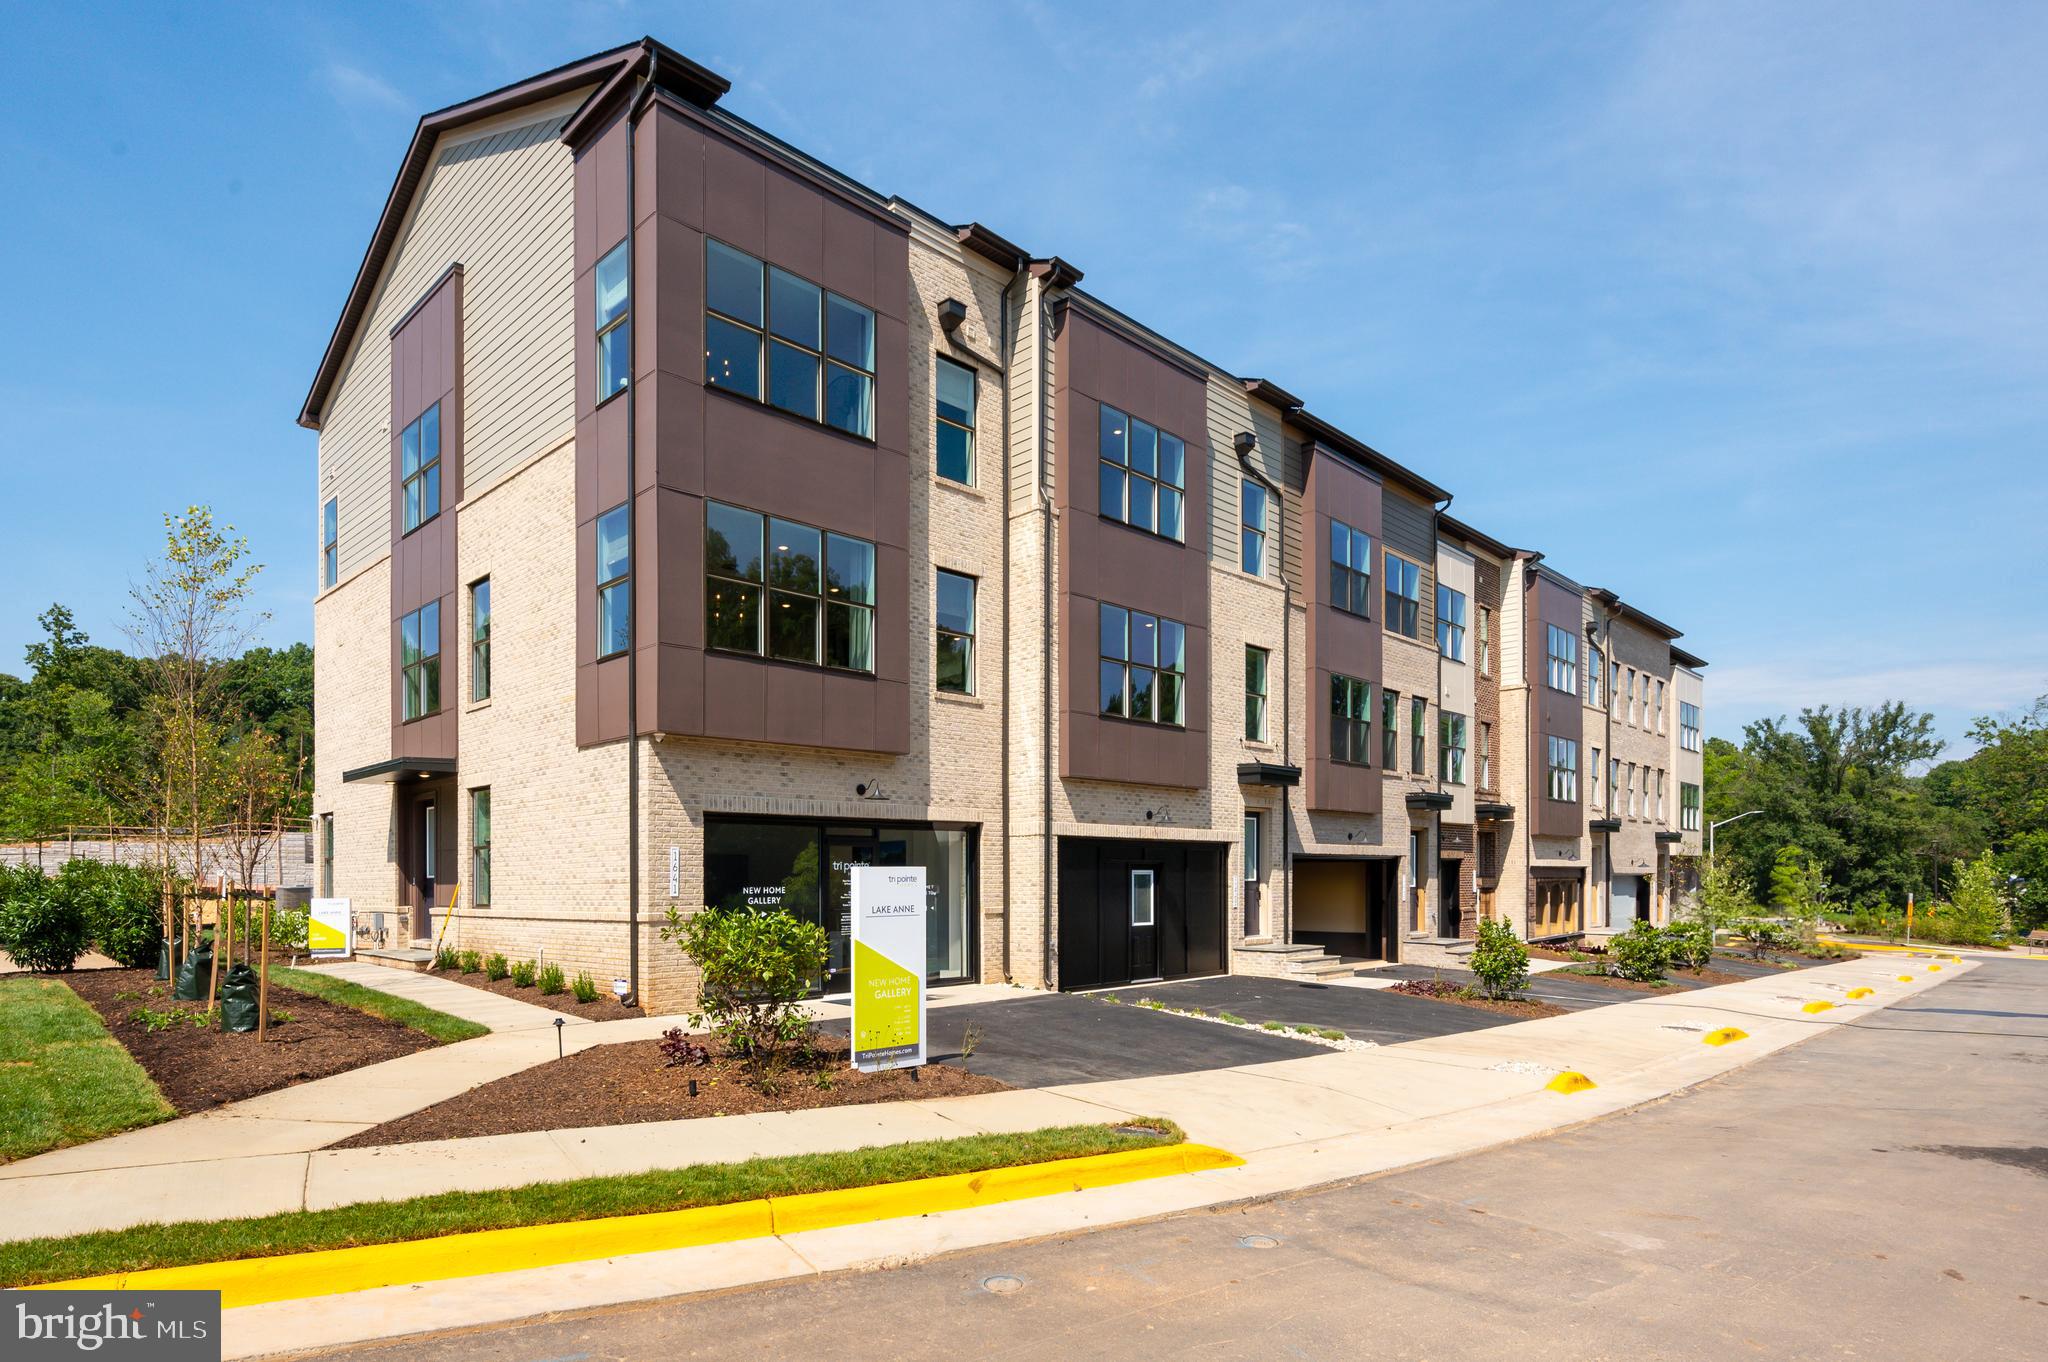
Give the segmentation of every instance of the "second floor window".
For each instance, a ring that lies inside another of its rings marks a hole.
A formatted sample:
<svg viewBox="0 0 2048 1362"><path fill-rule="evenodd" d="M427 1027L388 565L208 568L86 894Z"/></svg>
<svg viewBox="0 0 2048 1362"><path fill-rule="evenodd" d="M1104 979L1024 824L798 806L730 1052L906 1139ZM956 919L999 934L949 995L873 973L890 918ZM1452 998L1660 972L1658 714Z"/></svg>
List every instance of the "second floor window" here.
<svg viewBox="0 0 2048 1362"><path fill-rule="evenodd" d="M1440 711L1439 720L1439 779L1447 783L1461 785L1465 784L1465 769L1467 726L1467 716Z"/></svg>
<svg viewBox="0 0 2048 1362"><path fill-rule="evenodd" d="M597 655L600 660L624 654L629 646L629 622L631 603L631 562L628 505L622 504L598 517L595 531L597 598Z"/></svg>
<svg viewBox="0 0 2048 1362"><path fill-rule="evenodd" d="M1413 774L1421 775L1425 772L1426 726L1427 702L1422 696L1411 697L1410 728L1410 769Z"/></svg>
<svg viewBox="0 0 2048 1362"><path fill-rule="evenodd" d="M706 238L705 374L707 386L722 388L864 438L873 438L876 319L871 309L715 240Z"/></svg>
<svg viewBox="0 0 2048 1362"><path fill-rule="evenodd" d="M975 637L977 581L973 577L941 569L936 572L936 685L939 690L966 695L973 695L975 688L974 641Z"/></svg>
<svg viewBox="0 0 2048 1362"><path fill-rule="evenodd" d="M1589 751L1588 775L1589 781L1589 805L1593 807L1602 807L1601 784L1601 749L1593 746Z"/></svg>
<svg viewBox="0 0 2048 1362"><path fill-rule="evenodd" d="M1660 678L1654 681L1655 691L1654 711L1655 715L1655 728L1657 732L1662 733L1666 731L1666 721L1664 715L1664 696L1665 682Z"/></svg>
<svg viewBox="0 0 2048 1362"><path fill-rule="evenodd" d="M1680 729L1680 746L1682 750L1697 751L1702 750L1701 719L1700 707L1689 702L1680 701L1679 705Z"/></svg>
<svg viewBox="0 0 2048 1362"><path fill-rule="evenodd" d="M1604 708L1603 688L1604 663L1602 650L1589 642L1587 651L1586 702L1591 707Z"/></svg>
<svg viewBox="0 0 2048 1362"><path fill-rule="evenodd" d="M1100 514L1175 541L1184 541L1185 443L1180 439L1106 404L1099 409Z"/></svg>
<svg viewBox="0 0 2048 1362"><path fill-rule="evenodd" d="M1634 668L1628 668L1627 673L1626 687L1627 721L1631 726L1637 725L1637 701L1636 692L1637 674Z"/></svg>
<svg viewBox="0 0 2048 1362"><path fill-rule="evenodd" d="M1241 567L1244 572L1256 576L1264 576L1264 551L1266 544L1267 493L1263 486L1251 480L1241 480Z"/></svg>
<svg viewBox="0 0 2048 1362"><path fill-rule="evenodd" d="M1491 760L1492 752L1492 727L1490 723L1481 722L1478 727L1478 746L1477 750L1478 772L1478 786L1484 790L1490 790L1494 788Z"/></svg>
<svg viewBox="0 0 2048 1362"><path fill-rule="evenodd" d="M1369 536L1334 518L1331 522L1330 548L1331 570L1331 605L1362 617L1369 617L1369 594L1371 582L1371 542Z"/></svg>
<svg viewBox="0 0 2048 1362"><path fill-rule="evenodd" d="M1681 795L1680 828L1685 831L1698 831L1701 827L1701 789L1699 785L1681 782Z"/></svg>
<svg viewBox="0 0 2048 1362"><path fill-rule="evenodd" d="M939 477L971 486L974 480L974 420L976 408L976 372L972 369L941 357L935 360L935 471Z"/></svg>
<svg viewBox="0 0 2048 1362"><path fill-rule="evenodd" d="M1390 771L1398 770L1399 754L1399 694L1383 688L1381 692L1381 765L1383 769Z"/></svg>
<svg viewBox="0 0 2048 1362"><path fill-rule="evenodd" d="M875 550L872 543L742 508L706 501L706 642L710 648L759 655L785 661L865 672L874 671L876 590Z"/></svg>
<svg viewBox="0 0 2048 1362"><path fill-rule="evenodd" d="M1246 671L1245 738L1250 741L1263 742L1267 741L1267 706L1269 653L1267 649L1247 645L1246 651Z"/></svg>
<svg viewBox="0 0 2048 1362"><path fill-rule="evenodd" d="M424 718L440 710L440 603L436 600L403 617L400 624L402 719L408 721Z"/></svg>
<svg viewBox="0 0 2048 1362"><path fill-rule="evenodd" d="M1550 688L1569 694L1577 694L1577 638L1571 631L1553 625L1546 625L1546 682Z"/></svg>
<svg viewBox="0 0 2048 1362"><path fill-rule="evenodd" d="M1413 639L1419 639L1420 568L1416 565L1389 552L1385 556L1385 628Z"/></svg>
<svg viewBox="0 0 2048 1362"><path fill-rule="evenodd" d="M338 581L338 499L330 498L325 504L322 511L321 552L321 583L323 587L333 587Z"/></svg>
<svg viewBox="0 0 2048 1362"><path fill-rule="evenodd" d="M1629 817L1634 818L1638 816L1637 780L1636 776L1637 768L1634 763L1627 763L1624 768L1626 781L1626 810Z"/></svg>
<svg viewBox="0 0 2048 1362"><path fill-rule="evenodd" d="M440 411L436 402L401 433L401 456L403 532L408 534L439 515L440 508Z"/></svg>
<svg viewBox="0 0 2048 1362"><path fill-rule="evenodd" d="M1185 720L1186 648L1182 623L1102 602L1099 607L1100 667L1099 714L1183 727Z"/></svg>
<svg viewBox="0 0 2048 1362"><path fill-rule="evenodd" d="M1370 742L1370 682L1333 673L1331 696L1331 757L1333 761L1364 766L1369 764Z"/></svg>
<svg viewBox="0 0 2048 1362"><path fill-rule="evenodd" d="M1577 799L1577 741L1547 735L1548 798L1555 801L1576 803Z"/></svg>
<svg viewBox="0 0 2048 1362"><path fill-rule="evenodd" d="M1439 583L1437 590L1437 641L1440 654L1449 661L1463 662L1465 653L1465 629L1467 597L1462 593Z"/></svg>
<svg viewBox="0 0 2048 1362"><path fill-rule="evenodd" d="M625 388L630 380L631 350L628 243L622 240L598 262L594 280L594 324L596 331L597 402L601 403Z"/></svg>
<svg viewBox="0 0 2048 1362"><path fill-rule="evenodd" d="M1491 644L1492 638L1492 610L1481 605L1477 613L1477 664L1481 676L1492 676Z"/></svg>
<svg viewBox="0 0 2048 1362"><path fill-rule="evenodd" d="M491 585L488 577L473 583L470 589L472 628L471 663L472 703L489 699L492 693L491 672Z"/></svg>

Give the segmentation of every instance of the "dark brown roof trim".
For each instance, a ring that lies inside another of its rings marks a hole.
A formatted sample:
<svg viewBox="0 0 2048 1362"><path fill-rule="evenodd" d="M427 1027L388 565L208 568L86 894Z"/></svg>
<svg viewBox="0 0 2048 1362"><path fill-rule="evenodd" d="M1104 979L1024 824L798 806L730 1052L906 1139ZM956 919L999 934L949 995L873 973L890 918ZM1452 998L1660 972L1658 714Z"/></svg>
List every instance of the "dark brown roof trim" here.
<svg viewBox="0 0 2048 1362"><path fill-rule="evenodd" d="M1302 409L1291 417L1293 423L1313 433L1327 446L1380 474L1384 478L1389 477L1406 484L1432 501L1448 501L1452 494L1334 426Z"/></svg>
<svg viewBox="0 0 2048 1362"><path fill-rule="evenodd" d="M1660 635L1668 641L1683 637L1682 632L1651 616L1623 600L1612 589L1598 588L1588 592L1622 617L1628 619Z"/></svg>
<svg viewBox="0 0 2048 1362"><path fill-rule="evenodd" d="M1031 260L1030 267L1034 275L1040 278L1048 288L1071 288L1079 283L1085 276L1081 270L1056 256Z"/></svg>
<svg viewBox="0 0 2048 1362"><path fill-rule="evenodd" d="M416 300L390 328L389 335L394 337L405 327L445 284L463 274L463 264L459 261L450 263L433 282L425 288Z"/></svg>
<svg viewBox="0 0 2048 1362"><path fill-rule="evenodd" d="M1206 385L1213 372L1172 347L1161 338L1139 327L1124 316L1082 292L1071 292L1054 302L1056 318L1067 307L1078 307L1096 324L1191 378ZM1040 262L1034 262L1032 268L1037 271Z"/></svg>
<svg viewBox="0 0 2048 1362"><path fill-rule="evenodd" d="M635 55L625 63L578 109L563 129L562 142L576 150L605 125L625 105L641 76L651 73L656 90L674 95L695 108L710 108L730 90L730 82L649 36L634 45Z"/></svg>
<svg viewBox="0 0 2048 1362"><path fill-rule="evenodd" d="M1477 530L1466 523L1446 515L1442 521L1442 529L1453 537L1503 558L1511 558L1518 552L1511 547Z"/></svg>
<svg viewBox="0 0 2048 1362"><path fill-rule="evenodd" d="M1014 273L1025 266L1029 259L1028 252L977 222L954 226L955 237L963 247Z"/></svg>
<svg viewBox="0 0 2048 1362"><path fill-rule="evenodd" d="M1301 399L1268 380L1260 378L1246 378L1240 380L1248 394L1255 398L1290 412L1301 408L1304 404Z"/></svg>
<svg viewBox="0 0 2048 1362"><path fill-rule="evenodd" d="M1670 651L1673 660L1679 664L1695 670L1709 666L1707 660L1678 647L1673 646Z"/></svg>

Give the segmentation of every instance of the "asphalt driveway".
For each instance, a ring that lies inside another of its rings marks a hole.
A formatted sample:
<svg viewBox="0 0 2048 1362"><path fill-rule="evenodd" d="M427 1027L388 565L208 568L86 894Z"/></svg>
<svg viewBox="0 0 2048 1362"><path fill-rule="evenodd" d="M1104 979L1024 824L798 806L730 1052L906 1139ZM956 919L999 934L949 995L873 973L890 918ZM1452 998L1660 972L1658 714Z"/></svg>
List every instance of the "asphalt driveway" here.
<svg viewBox="0 0 2048 1362"><path fill-rule="evenodd" d="M1227 976L1121 989L1119 996L1132 1000L1145 996L1175 1007L1198 1008L1213 1013L1228 1012L1252 1022L1302 1023L1343 1030L1349 1038L1389 1044L1460 1033L1513 1022L1520 1018L1472 1007L1397 994L1385 990L1246 976ZM1182 1021L1211 1031L1220 1028ZM1144 1009L1110 1008L1114 1013Z"/></svg>

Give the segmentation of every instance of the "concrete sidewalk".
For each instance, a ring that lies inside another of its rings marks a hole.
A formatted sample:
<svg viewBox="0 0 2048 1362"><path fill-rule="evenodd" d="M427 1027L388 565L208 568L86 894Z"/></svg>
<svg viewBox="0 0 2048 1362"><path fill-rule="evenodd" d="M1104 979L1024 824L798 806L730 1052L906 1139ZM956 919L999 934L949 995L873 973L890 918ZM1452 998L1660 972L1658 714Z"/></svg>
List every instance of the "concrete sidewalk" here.
<svg viewBox="0 0 2048 1362"><path fill-rule="evenodd" d="M355 960L339 960L314 963L304 967L310 972L322 974L395 996L488 1027L493 1033L551 1027L558 1017L573 1026L592 1025L587 1019L425 973L370 964Z"/></svg>

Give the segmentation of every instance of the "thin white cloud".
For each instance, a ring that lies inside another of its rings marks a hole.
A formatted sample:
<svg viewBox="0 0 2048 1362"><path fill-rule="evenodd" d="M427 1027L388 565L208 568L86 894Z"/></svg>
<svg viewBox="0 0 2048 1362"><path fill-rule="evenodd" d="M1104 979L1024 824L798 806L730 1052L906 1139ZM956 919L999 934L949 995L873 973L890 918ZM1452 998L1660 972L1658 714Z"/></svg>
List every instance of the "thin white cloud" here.
<svg viewBox="0 0 2048 1362"><path fill-rule="evenodd" d="M2048 692L2048 649L2036 649L2030 655L1999 658L1955 658L1865 666L1816 664L1810 656L1712 667L1708 673L1708 705L1750 712L1791 713L1824 703L1867 707L1895 699L1917 708L1984 714L2011 711Z"/></svg>
<svg viewBox="0 0 2048 1362"><path fill-rule="evenodd" d="M333 61L322 70L322 80L336 101L352 111L382 112L389 111L409 111L411 104L397 88L377 75L345 62Z"/></svg>

